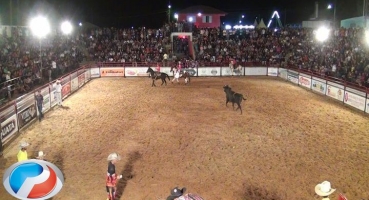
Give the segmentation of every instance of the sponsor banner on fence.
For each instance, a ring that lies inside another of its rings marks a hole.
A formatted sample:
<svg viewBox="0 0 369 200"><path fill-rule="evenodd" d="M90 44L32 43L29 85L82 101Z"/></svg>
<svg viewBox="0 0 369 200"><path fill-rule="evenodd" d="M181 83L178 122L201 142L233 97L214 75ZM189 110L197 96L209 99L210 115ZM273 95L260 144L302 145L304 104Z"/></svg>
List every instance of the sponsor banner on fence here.
<svg viewBox="0 0 369 200"><path fill-rule="evenodd" d="M287 79L287 69L281 68L279 68L278 71L278 76L284 79Z"/></svg>
<svg viewBox="0 0 369 200"><path fill-rule="evenodd" d="M99 78L100 76L100 69L98 68L90 68L91 78Z"/></svg>
<svg viewBox="0 0 369 200"><path fill-rule="evenodd" d="M87 79L86 76L87 76L87 72L84 73L78 76L78 87L84 86L82 85L85 83L85 79Z"/></svg>
<svg viewBox="0 0 369 200"><path fill-rule="evenodd" d="M230 67L225 66L221 68L221 72L222 76L232 76L232 72ZM240 67L235 69L234 68L233 75L236 76L242 76L244 73L244 67Z"/></svg>
<svg viewBox="0 0 369 200"><path fill-rule="evenodd" d="M68 82L62 86L62 99L66 98L70 93L71 91L71 84L72 83Z"/></svg>
<svg viewBox="0 0 369 200"><path fill-rule="evenodd" d="M128 76L147 76L150 74L146 73L148 68L149 67L126 67L125 70L125 75ZM151 68L155 71L157 69L153 68Z"/></svg>
<svg viewBox="0 0 369 200"><path fill-rule="evenodd" d="M289 71L287 73L287 80L293 83L298 84L299 82L298 78L298 76L299 78L298 73Z"/></svg>
<svg viewBox="0 0 369 200"><path fill-rule="evenodd" d="M268 76L278 76L278 68L270 67L268 67Z"/></svg>
<svg viewBox="0 0 369 200"><path fill-rule="evenodd" d="M308 78L304 76L299 76L299 85L303 86L310 89L311 87L311 78Z"/></svg>
<svg viewBox="0 0 369 200"><path fill-rule="evenodd" d="M3 143L10 137L17 132L18 128L16 113L1 123L1 133L0 137L2 138L1 140Z"/></svg>
<svg viewBox="0 0 369 200"><path fill-rule="evenodd" d="M366 101L366 111L364 112L369 113L369 97Z"/></svg>
<svg viewBox="0 0 369 200"><path fill-rule="evenodd" d="M326 95L337 100L342 101L343 101L344 95L344 90L337 87L331 86L332 85L327 85L327 88Z"/></svg>
<svg viewBox="0 0 369 200"><path fill-rule="evenodd" d="M220 67L201 67L203 68L199 68L198 71L198 76L220 76Z"/></svg>
<svg viewBox="0 0 369 200"><path fill-rule="evenodd" d="M72 78L71 85L71 92L73 92L77 90L79 86L79 78L77 77L73 79Z"/></svg>
<svg viewBox="0 0 369 200"><path fill-rule="evenodd" d="M267 67L246 67L245 70L245 74L246 76L251 75L265 75L263 76L267 75Z"/></svg>
<svg viewBox="0 0 369 200"><path fill-rule="evenodd" d="M87 70L85 73L85 83L87 83L91 78L91 74L90 70Z"/></svg>
<svg viewBox="0 0 369 200"><path fill-rule="evenodd" d="M100 76L103 77L124 77L125 73L125 69L122 67L104 67L100 68Z"/></svg>
<svg viewBox="0 0 369 200"><path fill-rule="evenodd" d="M311 89L314 91L324 95L326 94L326 91L327 85L324 83L313 79L312 81L312 85Z"/></svg>
<svg viewBox="0 0 369 200"><path fill-rule="evenodd" d="M366 98L355 94L350 92L345 91L344 94L344 103L356 108L362 111L365 111L365 108Z"/></svg>
<svg viewBox="0 0 369 200"><path fill-rule="evenodd" d="M37 115L37 111L36 106L37 105L33 104L31 105L19 113L18 112L19 128L25 127L24 126L33 120Z"/></svg>

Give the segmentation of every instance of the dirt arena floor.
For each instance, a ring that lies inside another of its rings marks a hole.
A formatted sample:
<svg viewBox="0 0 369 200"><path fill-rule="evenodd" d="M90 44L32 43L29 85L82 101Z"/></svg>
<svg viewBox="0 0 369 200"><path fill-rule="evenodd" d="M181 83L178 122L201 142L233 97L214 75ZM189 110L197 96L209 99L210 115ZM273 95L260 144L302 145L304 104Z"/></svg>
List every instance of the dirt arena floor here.
<svg viewBox="0 0 369 200"><path fill-rule="evenodd" d="M199 194L208 200L256 200L319 199L314 192L315 185L325 180L331 181L332 187L337 189L330 199L337 199L339 193L345 194L349 200L369 199L369 119L363 114L343 106L339 103L290 84L277 78L264 77L220 78L193 78L190 86L168 84L166 87L151 88L151 80L146 78L107 78L94 80L63 102L68 109L57 108L46 114L44 121L33 124L5 150L1 163L0 173L15 162L19 141L25 140L31 143L28 152L34 156L38 150L43 150L47 155L46 159L54 163L64 172L66 180L62 190L53 200L106 200L105 177L107 166L106 156L112 152L119 152L123 159L116 164L118 172L124 174L118 185L121 200L152 200L165 199L169 194L170 188L177 186L186 186L189 192ZM244 115L232 110L231 103L227 109L225 105L225 95L222 88L223 84L230 84L234 90L244 94L249 99L242 103ZM0 200L8 200L12 199L1 186L0 193Z"/></svg>

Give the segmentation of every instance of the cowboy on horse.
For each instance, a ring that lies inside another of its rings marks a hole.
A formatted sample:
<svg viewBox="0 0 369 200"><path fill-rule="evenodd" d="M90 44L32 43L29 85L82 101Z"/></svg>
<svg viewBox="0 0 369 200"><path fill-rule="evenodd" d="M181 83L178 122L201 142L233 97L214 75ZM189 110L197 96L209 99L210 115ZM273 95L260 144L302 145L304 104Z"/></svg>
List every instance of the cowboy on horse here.
<svg viewBox="0 0 369 200"><path fill-rule="evenodd" d="M232 58L230 59L229 68L231 69L231 73L232 77L234 72L236 75L241 73L242 66L240 64L237 68L236 65L236 60Z"/></svg>

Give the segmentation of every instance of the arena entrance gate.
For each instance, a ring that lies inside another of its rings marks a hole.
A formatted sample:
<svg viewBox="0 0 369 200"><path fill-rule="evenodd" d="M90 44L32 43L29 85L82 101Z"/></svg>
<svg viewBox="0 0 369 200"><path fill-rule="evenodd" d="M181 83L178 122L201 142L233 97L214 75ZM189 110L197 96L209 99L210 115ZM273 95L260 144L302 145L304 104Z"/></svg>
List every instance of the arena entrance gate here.
<svg viewBox="0 0 369 200"><path fill-rule="evenodd" d="M192 32L174 32L172 33L171 34L171 45L173 54L178 56L182 54L182 52L178 52L178 48L180 48L181 47L177 46L177 38L182 39L188 39L188 51L190 56L194 59L195 59L194 48L192 42L193 39Z"/></svg>

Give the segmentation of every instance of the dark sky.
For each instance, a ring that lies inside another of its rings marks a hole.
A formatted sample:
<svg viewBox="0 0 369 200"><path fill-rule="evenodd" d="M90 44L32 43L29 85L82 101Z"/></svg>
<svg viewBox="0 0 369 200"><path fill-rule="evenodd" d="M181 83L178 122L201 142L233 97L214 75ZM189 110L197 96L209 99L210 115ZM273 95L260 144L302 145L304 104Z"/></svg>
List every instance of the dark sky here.
<svg viewBox="0 0 369 200"><path fill-rule="evenodd" d="M143 26L155 28L161 26L167 19L167 14L169 1L165 0L61 0L0 0L0 8L1 22L6 25L10 24L10 2L12 1L13 15L13 24L24 24L27 18L35 13L40 12L56 20L69 19L75 22L90 22L103 27L111 26L120 27ZM237 23L241 15L245 15L244 20L245 24L252 24L256 17L263 18L266 24L275 9L280 12L282 23L301 23L302 20L306 20L313 16L314 10L314 1L284 0L256 0L252 1L242 0L227 0L223 1L209 0L172 0L170 3L172 7L171 12L171 17L177 11L193 5L207 5L230 13L222 20L229 24L233 24ZM336 15L337 19L341 19L358 16L362 15L362 9L363 0L337 0L337 10ZM319 0L320 15L333 18L333 10L326 10L327 3L334 3L335 0Z"/></svg>

